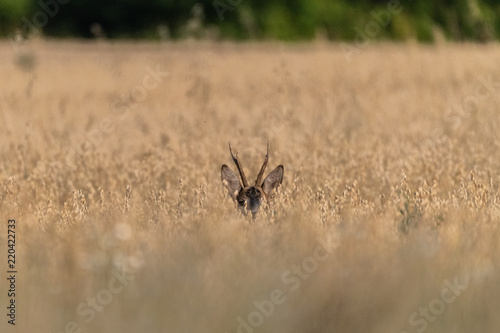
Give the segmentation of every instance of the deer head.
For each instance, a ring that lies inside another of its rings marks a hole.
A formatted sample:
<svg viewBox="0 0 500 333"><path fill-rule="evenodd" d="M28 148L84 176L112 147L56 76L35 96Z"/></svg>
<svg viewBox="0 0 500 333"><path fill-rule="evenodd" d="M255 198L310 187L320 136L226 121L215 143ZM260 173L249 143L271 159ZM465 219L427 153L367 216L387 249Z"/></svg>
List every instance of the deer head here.
<svg viewBox="0 0 500 333"><path fill-rule="evenodd" d="M245 212L245 208L252 213L253 219L260 208L263 197L267 202L271 193L276 188L282 183L284 170L283 164L277 167L262 181L263 175L268 162L269 146L269 141L267 144L267 152L262 166L255 182L255 186L249 186L242 167L238 159L238 155L234 156L229 142L229 148L231 156L239 172L242 182L241 184L237 176L226 164L222 165L221 172L221 179L227 188L230 196L237 202L239 207L244 214Z"/></svg>

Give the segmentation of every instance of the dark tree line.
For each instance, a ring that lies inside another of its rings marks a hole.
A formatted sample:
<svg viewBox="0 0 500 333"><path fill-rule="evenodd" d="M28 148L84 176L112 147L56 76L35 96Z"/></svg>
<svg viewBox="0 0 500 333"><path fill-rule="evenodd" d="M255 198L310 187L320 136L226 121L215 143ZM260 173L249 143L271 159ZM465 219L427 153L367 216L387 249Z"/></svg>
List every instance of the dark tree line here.
<svg viewBox="0 0 500 333"><path fill-rule="evenodd" d="M332 40L355 40L360 38L432 41L438 35L451 40L464 40L487 41L500 37L500 3L495 0L346 0L290 0L286 1L268 0L185 0L181 1L167 0L1 0L0 5L0 35L7 36L18 30L27 35L35 30L49 36L66 37L147 38L151 39L180 38L253 39L307 40L317 38L326 38Z"/></svg>

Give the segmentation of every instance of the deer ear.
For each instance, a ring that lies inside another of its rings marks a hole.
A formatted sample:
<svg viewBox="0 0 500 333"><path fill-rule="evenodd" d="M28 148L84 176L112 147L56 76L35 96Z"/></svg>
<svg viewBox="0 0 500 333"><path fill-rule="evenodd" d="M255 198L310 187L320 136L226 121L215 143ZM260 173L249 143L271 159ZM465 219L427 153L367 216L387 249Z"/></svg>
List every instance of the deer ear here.
<svg viewBox="0 0 500 333"><path fill-rule="evenodd" d="M221 180L227 188L230 196L234 199L235 199L237 194L238 194L242 187L239 180L237 176L228 166L224 164L221 169Z"/></svg>
<svg viewBox="0 0 500 333"><path fill-rule="evenodd" d="M280 165L274 169L265 179L261 186L264 192L268 195L281 184L283 179L284 169L283 165Z"/></svg>

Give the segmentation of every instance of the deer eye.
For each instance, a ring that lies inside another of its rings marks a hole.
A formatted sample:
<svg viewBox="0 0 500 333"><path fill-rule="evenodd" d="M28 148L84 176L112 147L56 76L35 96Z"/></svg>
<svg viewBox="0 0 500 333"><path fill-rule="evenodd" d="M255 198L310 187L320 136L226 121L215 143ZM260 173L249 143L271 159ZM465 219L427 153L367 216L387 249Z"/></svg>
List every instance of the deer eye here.
<svg viewBox="0 0 500 333"><path fill-rule="evenodd" d="M238 204L243 206L245 203L245 201L243 200L238 200Z"/></svg>

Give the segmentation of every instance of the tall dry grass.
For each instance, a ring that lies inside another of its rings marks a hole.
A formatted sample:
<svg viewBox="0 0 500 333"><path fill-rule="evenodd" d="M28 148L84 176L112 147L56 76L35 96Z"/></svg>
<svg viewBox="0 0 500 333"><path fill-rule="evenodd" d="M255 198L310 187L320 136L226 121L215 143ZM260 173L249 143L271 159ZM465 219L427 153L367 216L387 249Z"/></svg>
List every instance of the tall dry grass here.
<svg viewBox="0 0 500 333"><path fill-rule="evenodd" d="M318 44L293 46L273 44L105 44L34 41L15 53L8 43L0 45L2 88L0 92L1 123L0 198L2 246L8 217L18 220L18 324L8 331L71 332L324 332L497 332L499 325L499 184L500 180L498 96L500 78L497 45L452 45L428 46L380 44L367 46L347 64L340 46ZM220 183L220 164L230 163L227 141L237 149L248 177L254 178L264 158L266 139L271 141L270 168L285 164L285 180L274 202L253 222L239 214ZM144 83L150 69L168 72L154 88L146 89ZM2 309L6 303L2 277Z"/></svg>

